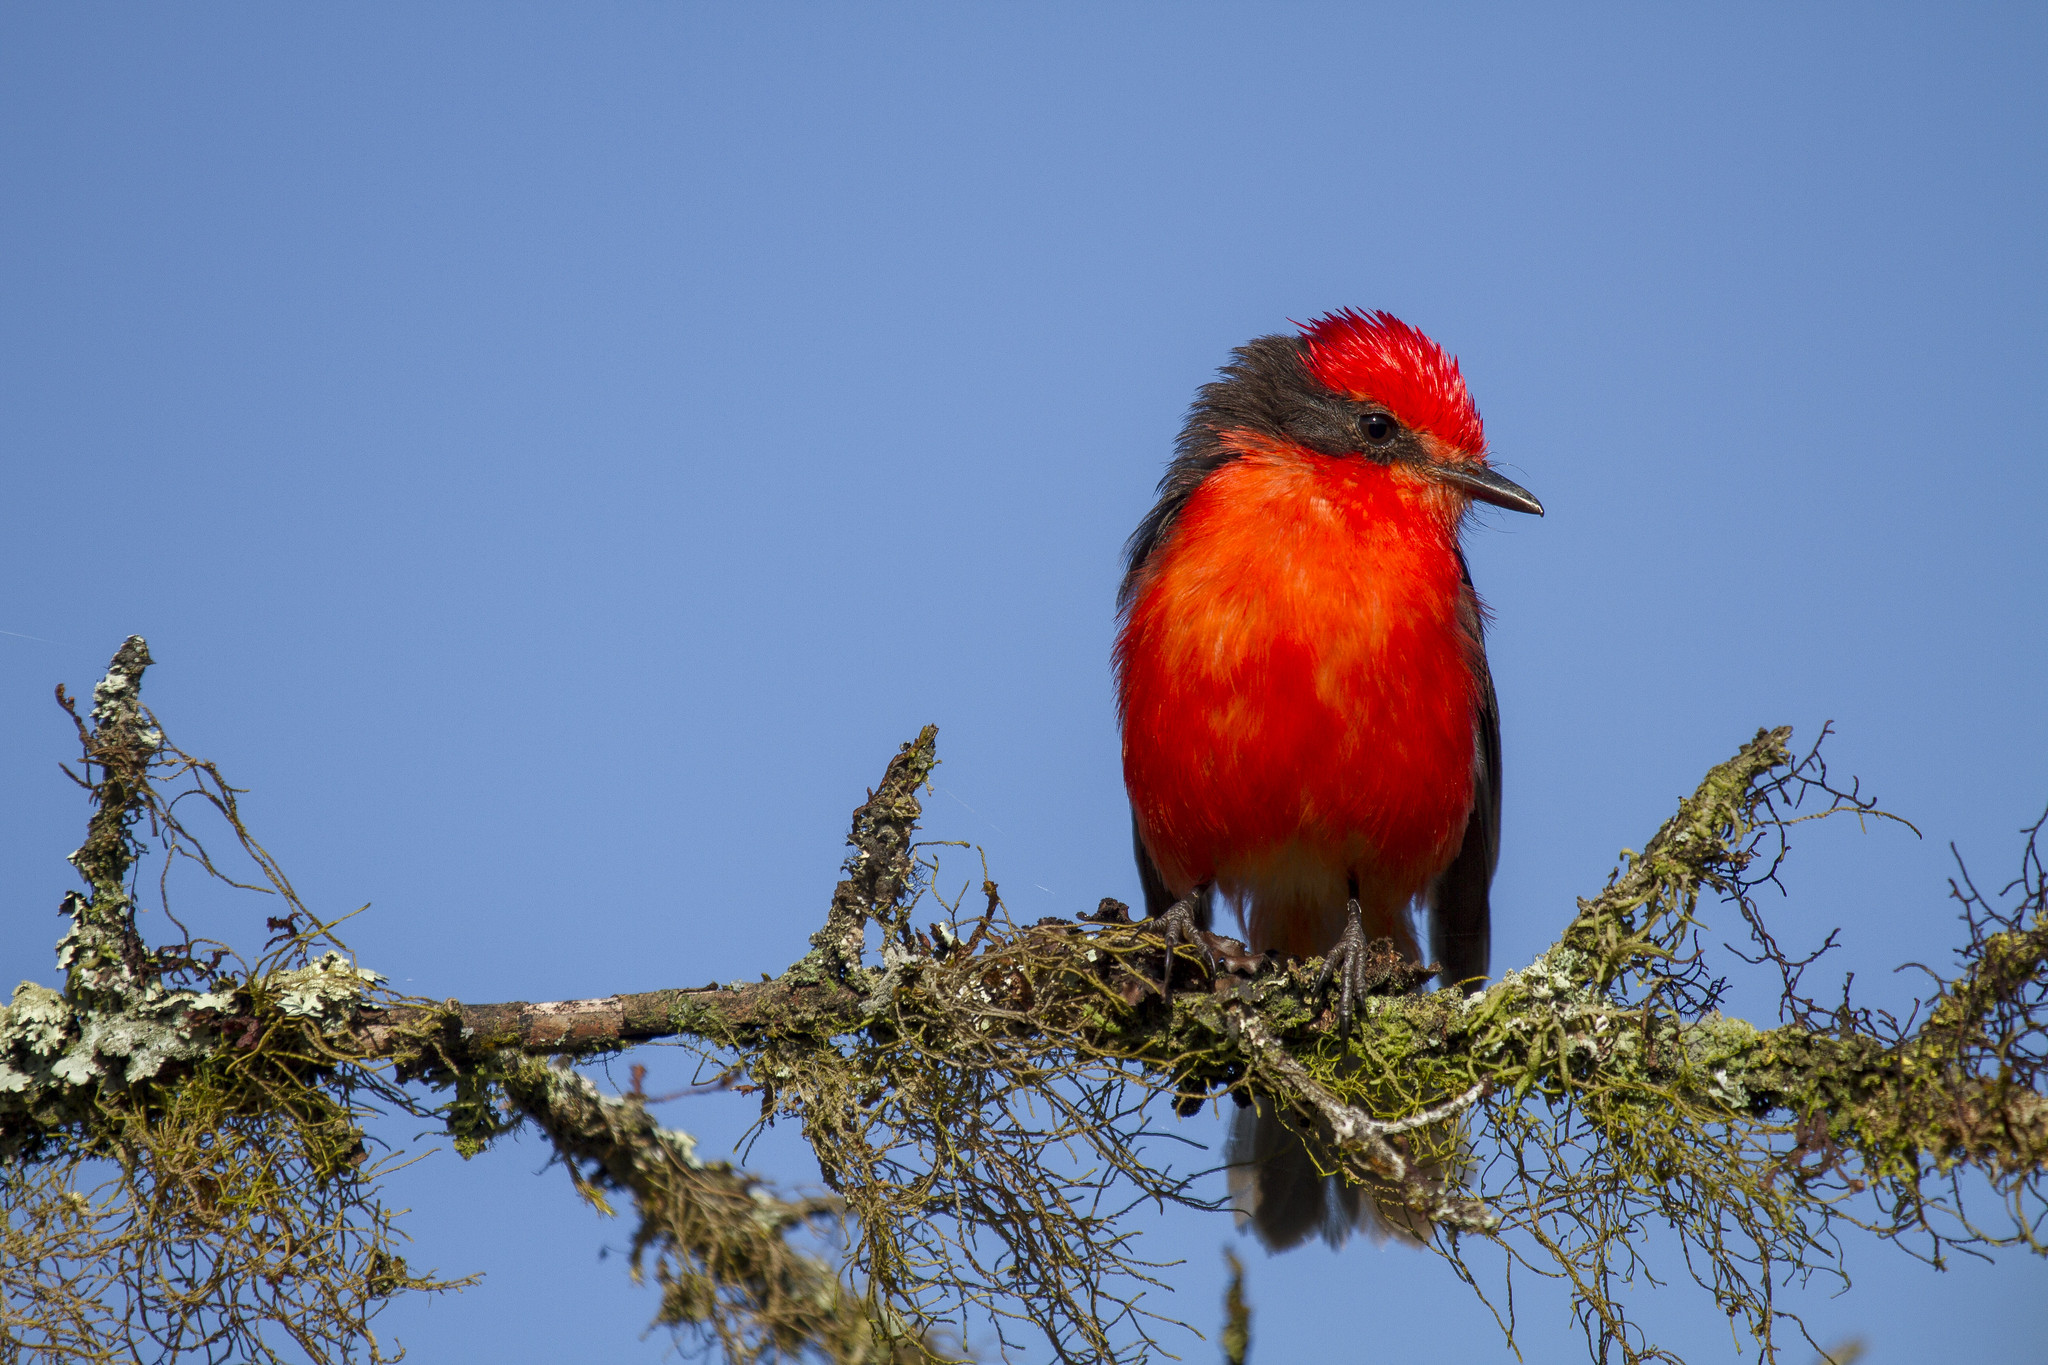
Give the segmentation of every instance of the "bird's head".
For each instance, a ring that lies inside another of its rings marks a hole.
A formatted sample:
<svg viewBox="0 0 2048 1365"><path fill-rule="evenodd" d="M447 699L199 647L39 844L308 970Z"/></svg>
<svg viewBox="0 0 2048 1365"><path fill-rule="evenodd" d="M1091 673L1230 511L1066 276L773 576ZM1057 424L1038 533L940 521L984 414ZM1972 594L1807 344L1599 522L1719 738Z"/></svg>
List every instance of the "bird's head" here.
<svg viewBox="0 0 2048 1365"><path fill-rule="evenodd" d="M1202 389L1181 439L1182 459L1220 445L1226 452L1233 432L1288 441L1321 454L1402 465L1469 498L1516 511L1542 515L1543 507L1532 494L1488 467L1483 426L1456 361L1426 335L1388 314L1344 309L1300 327L1300 335L1262 337L1238 349L1218 380Z"/></svg>
<svg viewBox="0 0 2048 1365"><path fill-rule="evenodd" d="M1126 545L1127 572L1118 600L1127 607L1154 550L1165 541L1192 494L1212 473L1255 450L1285 447L1395 467L1438 488L1452 529L1472 500L1540 516L1544 510L1536 497L1489 466L1482 423L1456 362L1426 335L1384 312L1360 313L1346 308L1300 327L1299 334L1262 336L1236 349L1218 377L1200 390L1177 442L1176 456L1159 484L1159 498Z"/></svg>

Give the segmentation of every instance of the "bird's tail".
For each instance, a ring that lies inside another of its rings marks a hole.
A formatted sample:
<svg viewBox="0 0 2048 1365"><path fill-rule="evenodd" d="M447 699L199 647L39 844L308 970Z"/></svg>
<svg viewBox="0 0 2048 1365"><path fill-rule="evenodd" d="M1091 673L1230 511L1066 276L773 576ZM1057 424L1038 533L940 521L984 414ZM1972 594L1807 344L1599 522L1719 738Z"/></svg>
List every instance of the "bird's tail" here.
<svg viewBox="0 0 2048 1365"><path fill-rule="evenodd" d="M1430 1220L1407 1204L1403 1192L1390 1182L1357 1183L1333 1171L1338 1163L1326 1154L1318 1161L1317 1140L1279 1113L1246 1107L1235 1114L1226 1151L1233 1203L1241 1223L1248 1222L1266 1249L1281 1252L1317 1235L1333 1247L1341 1245L1355 1229L1381 1243L1390 1238L1421 1245L1430 1235ZM1443 1176L1440 1163L1420 1162L1413 1168L1411 1178L1432 1183Z"/></svg>

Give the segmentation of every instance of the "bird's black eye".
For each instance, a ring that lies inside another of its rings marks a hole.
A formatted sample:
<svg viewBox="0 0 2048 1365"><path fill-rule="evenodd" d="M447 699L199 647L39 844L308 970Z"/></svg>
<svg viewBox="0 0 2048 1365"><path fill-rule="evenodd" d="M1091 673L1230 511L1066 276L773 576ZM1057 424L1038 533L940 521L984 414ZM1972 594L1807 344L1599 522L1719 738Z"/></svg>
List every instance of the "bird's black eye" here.
<svg viewBox="0 0 2048 1365"><path fill-rule="evenodd" d="M1398 424L1387 413L1373 412L1364 416L1362 423L1363 431L1367 441L1374 445L1384 445L1392 441L1399 429Z"/></svg>

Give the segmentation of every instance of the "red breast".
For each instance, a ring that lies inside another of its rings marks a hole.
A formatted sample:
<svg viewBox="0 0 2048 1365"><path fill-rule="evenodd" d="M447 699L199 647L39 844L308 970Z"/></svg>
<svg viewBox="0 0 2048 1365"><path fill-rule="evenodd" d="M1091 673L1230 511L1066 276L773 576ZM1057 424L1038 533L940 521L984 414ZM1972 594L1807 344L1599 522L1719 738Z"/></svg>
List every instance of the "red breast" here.
<svg viewBox="0 0 2048 1365"><path fill-rule="evenodd" d="M1135 585L1117 651L1126 781L1145 845L1177 895L1212 879L1227 897L1290 896L1289 882L1355 876L1362 899L1397 909L1423 890L1455 855L1473 800L1476 641L1459 622L1458 497L1404 467L1317 453L1285 441L1246 432L1225 434L1237 454L1197 486Z"/></svg>

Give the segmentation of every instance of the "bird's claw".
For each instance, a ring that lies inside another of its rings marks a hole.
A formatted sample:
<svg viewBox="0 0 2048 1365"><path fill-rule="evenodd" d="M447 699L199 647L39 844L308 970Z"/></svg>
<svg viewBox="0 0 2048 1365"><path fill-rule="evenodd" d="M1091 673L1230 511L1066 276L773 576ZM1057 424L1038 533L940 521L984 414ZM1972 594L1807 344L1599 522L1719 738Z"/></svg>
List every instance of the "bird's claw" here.
<svg viewBox="0 0 2048 1365"><path fill-rule="evenodd" d="M1159 918L1165 953L1161 984L1161 996L1171 998L1174 961L1181 946L1192 947L1206 966L1213 972L1216 961L1208 938L1196 918L1196 907L1203 892L1199 889L1180 899Z"/></svg>
<svg viewBox="0 0 2048 1365"><path fill-rule="evenodd" d="M1337 1010L1339 1032L1348 1032L1356 1005L1378 984L1372 973L1370 944L1364 932L1361 908L1357 898L1348 901L1344 928L1337 942L1325 956L1324 964L1316 982L1316 989L1319 993L1328 985L1333 975L1339 979Z"/></svg>

